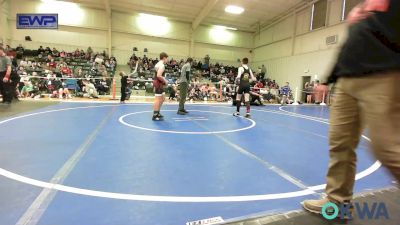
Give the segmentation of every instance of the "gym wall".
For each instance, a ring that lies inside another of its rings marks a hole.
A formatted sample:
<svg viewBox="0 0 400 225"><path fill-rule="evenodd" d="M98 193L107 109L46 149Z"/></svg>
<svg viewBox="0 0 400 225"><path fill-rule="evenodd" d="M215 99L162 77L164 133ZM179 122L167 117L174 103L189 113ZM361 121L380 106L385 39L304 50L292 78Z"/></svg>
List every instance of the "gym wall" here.
<svg viewBox="0 0 400 225"><path fill-rule="evenodd" d="M169 21L170 25L170 29L163 32L154 32L153 28L148 30L141 27L138 23L140 19L140 15L136 14L129 15L122 13L114 12L112 17L113 37L113 51L116 56L120 58L128 58L132 53L132 48L137 47L139 51L138 54L143 55L143 49L148 48L150 56L155 57L162 51L166 51L170 55L176 58L184 58L190 55L195 58L202 59L206 54L210 55L213 62L217 62L236 65L238 58L247 57L251 57L250 51L253 46L253 34L251 33L236 31L223 31L229 37L221 40L221 35L214 35L213 31L213 27L205 26L200 26L192 33L190 23L175 21ZM194 44L192 52L190 52L191 35L193 35Z"/></svg>
<svg viewBox="0 0 400 225"><path fill-rule="evenodd" d="M2 1L4 2L0 2L0 43L6 42L8 41L10 37L9 36L8 17L10 5L8 1Z"/></svg>
<svg viewBox="0 0 400 225"><path fill-rule="evenodd" d="M125 63L131 55L133 46L138 48L138 55L144 55L144 48L148 49L147 55L155 57L162 51L168 52L171 57L180 59L190 56L201 59L207 54L211 55L212 62L221 62L227 64L238 65L237 59L252 56L250 52L253 46L253 33L226 30L223 36L228 38L223 38L210 26L199 26L193 34L190 23L168 20L169 29L159 32L154 29L150 29L139 25L140 15L136 13L130 14L112 11L112 33L111 37L112 53L120 63ZM107 50L108 42L108 20L106 12L102 10L83 7L68 3L61 7L35 0L8 0L9 4L8 17L8 41L14 46L21 44L27 48L37 49L39 45L55 47L61 50L71 51L80 48L86 50L89 45L96 51ZM59 30L16 30L16 13L59 13ZM32 42L25 42L25 36L31 36ZM194 42L191 47L191 34Z"/></svg>
<svg viewBox="0 0 400 225"><path fill-rule="evenodd" d="M325 27L310 31L312 6L310 6L300 11L290 15L285 19L263 30L259 33L255 34L254 39L255 48L253 57L254 61L254 68L264 64L267 68L269 77L277 80L280 85L287 81L291 83L292 88L298 87L302 89L302 76L310 76L314 79L323 80L330 73L338 52L342 43L346 40L347 34L347 24L341 21L342 13L342 4L343 0L328 0L327 24ZM327 46L326 37L338 35L338 43Z"/></svg>
<svg viewBox="0 0 400 225"><path fill-rule="evenodd" d="M67 3L58 8L57 5L46 3L40 1L20 0L11 0L10 4L9 22L11 45L14 46L21 44L26 48L38 49L39 45L55 47L59 50L72 51L78 48L82 48L86 51L89 45L96 51L101 51L106 50L107 36L107 19L104 15L104 11L93 9L82 9L73 4ZM59 13L59 30L36 30L16 29L16 13ZM25 41L25 36L29 36L32 38L32 42Z"/></svg>

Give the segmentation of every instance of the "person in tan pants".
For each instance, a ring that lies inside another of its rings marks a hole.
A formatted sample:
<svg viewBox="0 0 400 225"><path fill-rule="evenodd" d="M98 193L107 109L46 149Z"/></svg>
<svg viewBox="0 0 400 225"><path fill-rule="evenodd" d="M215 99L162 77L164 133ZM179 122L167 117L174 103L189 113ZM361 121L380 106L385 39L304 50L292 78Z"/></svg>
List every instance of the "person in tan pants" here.
<svg viewBox="0 0 400 225"><path fill-rule="evenodd" d="M368 128L372 149L374 154L398 181L400 181L400 24L400 0L367 0L352 10L349 16L350 25L349 32L349 37L343 47L334 70L329 79L331 83L335 83L334 100L331 108L330 129L330 162L327 177L326 198L319 200L309 200L302 203L307 212L320 213L324 205L329 202L339 204L350 202L353 197L353 189L355 181L357 157L356 148L359 143L363 130Z"/></svg>
<svg viewBox="0 0 400 225"><path fill-rule="evenodd" d="M355 150L360 140L361 135L364 128L368 127L373 151L375 155L393 174L400 181L400 90L399 86L400 82L400 71L380 74L377 76L372 76L360 78L341 78L338 80L335 92L335 100L332 106L331 116L330 139L330 163L328 175L328 185L326 189L327 194L334 200L340 202L351 201L353 193L354 179L356 173L356 162L357 158Z"/></svg>

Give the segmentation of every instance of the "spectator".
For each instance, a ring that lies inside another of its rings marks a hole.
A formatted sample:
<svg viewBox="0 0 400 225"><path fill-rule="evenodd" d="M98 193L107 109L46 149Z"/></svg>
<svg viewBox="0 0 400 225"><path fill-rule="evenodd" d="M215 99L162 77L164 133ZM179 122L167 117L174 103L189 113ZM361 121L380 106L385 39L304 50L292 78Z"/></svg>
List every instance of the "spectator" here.
<svg viewBox="0 0 400 225"><path fill-rule="evenodd" d="M40 46L38 50L38 54L39 54L43 55L45 52L45 48L44 50L43 46Z"/></svg>
<svg viewBox="0 0 400 225"><path fill-rule="evenodd" d="M87 49L87 53L89 57L93 54L93 51L90 45Z"/></svg>
<svg viewBox="0 0 400 225"><path fill-rule="evenodd" d="M16 49L17 52L19 52L23 53L24 51L24 46L23 48L22 44L19 44L17 48ZM8 50L11 50L10 46L8 44Z"/></svg>
<svg viewBox="0 0 400 225"><path fill-rule="evenodd" d="M20 95L23 99L24 98L31 97L31 95L33 91L33 85L29 78L27 77L21 79L23 79L23 85Z"/></svg>
<svg viewBox="0 0 400 225"><path fill-rule="evenodd" d="M306 94L306 102L307 104L311 104L312 102L313 91L313 87L307 82L305 85L305 89L304 90Z"/></svg>
<svg viewBox="0 0 400 225"><path fill-rule="evenodd" d="M286 82L286 85L281 88L281 93L280 93L282 97L281 104L282 105L284 105L290 103L291 89L289 85L289 82Z"/></svg>
<svg viewBox="0 0 400 225"><path fill-rule="evenodd" d="M50 47L46 47L46 48L44 52L45 55L51 55L52 53L52 49L51 51Z"/></svg>
<svg viewBox="0 0 400 225"><path fill-rule="evenodd" d="M169 94L170 92L169 100L175 100L177 91L176 86L174 83L173 85L169 86Z"/></svg>
<svg viewBox="0 0 400 225"><path fill-rule="evenodd" d="M215 86L211 86L209 90L209 95L212 100L217 100L219 98L219 94L217 88Z"/></svg>
<svg viewBox="0 0 400 225"><path fill-rule="evenodd" d="M132 75L133 73L133 77L137 77L138 75L139 59L135 56L133 56L130 61L130 65L129 63L131 70Z"/></svg>
<svg viewBox="0 0 400 225"><path fill-rule="evenodd" d="M210 63L210 56L207 54L204 59L204 63L207 67L208 70Z"/></svg>
<svg viewBox="0 0 400 225"><path fill-rule="evenodd" d="M65 58L66 56L66 52L63 50L61 51L59 56L62 58Z"/></svg>
<svg viewBox="0 0 400 225"><path fill-rule="evenodd" d="M264 80L267 72L265 65L263 64L261 68L261 80Z"/></svg>
<svg viewBox="0 0 400 225"><path fill-rule="evenodd" d="M92 99L93 98L98 98L98 93L93 83L92 83L88 80L83 80L83 84L84 86L83 91L87 94L84 96L88 97Z"/></svg>
<svg viewBox="0 0 400 225"><path fill-rule="evenodd" d="M313 92L315 101L315 104L320 104L322 101L322 93L320 91L320 84L319 80L316 80L313 88Z"/></svg>
<svg viewBox="0 0 400 225"><path fill-rule="evenodd" d="M110 67L113 72L116 70L117 66L117 61L115 57L111 57L110 60Z"/></svg>
<svg viewBox="0 0 400 225"><path fill-rule="evenodd" d="M49 54L49 59L51 60L47 63L47 67L48 66L50 70L53 70L57 68L57 64L54 59L55 58L52 58Z"/></svg>
<svg viewBox="0 0 400 225"><path fill-rule="evenodd" d="M273 103L276 99L277 101L277 96L272 89L268 88L267 87L263 94L263 99L269 103ZM275 88L274 90L276 90Z"/></svg>
<svg viewBox="0 0 400 225"><path fill-rule="evenodd" d="M100 76L107 77L107 69L104 62L99 65L99 69L98 69L100 74L102 75Z"/></svg>
<svg viewBox="0 0 400 225"><path fill-rule="evenodd" d="M201 92L201 97L205 99L203 100L207 100L209 96L209 86L211 85L207 84L203 84L205 85L202 85L200 90Z"/></svg>
<svg viewBox="0 0 400 225"><path fill-rule="evenodd" d="M59 57L60 55L59 51L55 48L53 48L52 52L52 56L55 57Z"/></svg>
<svg viewBox="0 0 400 225"><path fill-rule="evenodd" d="M95 85L96 89L100 95L104 95L108 93L109 93L110 89L110 85L111 83L104 77L101 79L96 80Z"/></svg>
<svg viewBox="0 0 400 225"><path fill-rule="evenodd" d="M229 101L233 100L233 98L235 94L235 92L233 86L231 84L227 84L224 89L223 94L226 98L227 101Z"/></svg>

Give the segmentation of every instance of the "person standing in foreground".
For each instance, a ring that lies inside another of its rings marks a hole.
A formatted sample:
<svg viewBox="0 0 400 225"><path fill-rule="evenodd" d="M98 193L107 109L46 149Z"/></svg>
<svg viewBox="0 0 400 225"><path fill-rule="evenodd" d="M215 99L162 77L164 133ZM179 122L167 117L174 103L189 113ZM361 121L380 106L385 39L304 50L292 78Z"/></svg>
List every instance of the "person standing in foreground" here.
<svg viewBox="0 0 400 225"><path fill-rule="evenodd" d="M185 110L185 104L187 96L188 88L188 87L190 83L190 79L191 65L193 61L193 59L192 58L188 58L186 62L183 66L181 70L180 83L180 97L179 108L177 114L182 115L184 115L188 113L189 112Z"/></svg>
<svg viewBox="0 0 400 225"><path fill-rule="evenodd" d="M327 198L320 200L310 200L303 202L304 209L314 213L321 213L323 206L329 202L337 204L345 204L351 201L353 197L353 189L355 181L357 155L355 150L359 142L364 127L368 126L373 151L375 155L399 182L400 180L400 85L400 0L366 0L351 11L348 20L350 24L348 40L344 45L339 55L337 63L329 79L330 83L336 82L334 103L331 108L330 129L330 161L326 188Z"/></svg>
<svg viewBox="0 0 400 225"><path fill-rule="evenodd" d="M4 47L0 47L0 92L2 96L2 103L7 104L11 104L13 96L13 92L12 90L13 86L11 84L11 75L12 69L11 67L12 63L11 59L7 56L6 55Z"/></svg>
<svg viewBox="0 0 400 225"><path fill-rule="evenodd" d="M240 110L242 99L242 95L244 95L245 102L247 111L246 112L246 118L250 117L250 98L251 82L256 80L251 70L248 66L248 58L244 58L242 61L242 65L238 70L238 74L237 78L236 78L239 83L239 88L237 92L236 98L236 102L237 110L233 115L237 117L238 116L240 116Z"/></svg>
<svg viewBox="0 0 400 225"><path fill-rule="evenodd" d="M155 66L155 76L153 80L153 83L155 94L154 111L152 119L154 121L161 121L165 118L163 117L165 116L161 115L160 110L164 101L165 101L165 97L164 86L168 84L168 82L165 78L165 65L168 61L168 57L167 53L162 52L160 55L160 60Z"/></svg>

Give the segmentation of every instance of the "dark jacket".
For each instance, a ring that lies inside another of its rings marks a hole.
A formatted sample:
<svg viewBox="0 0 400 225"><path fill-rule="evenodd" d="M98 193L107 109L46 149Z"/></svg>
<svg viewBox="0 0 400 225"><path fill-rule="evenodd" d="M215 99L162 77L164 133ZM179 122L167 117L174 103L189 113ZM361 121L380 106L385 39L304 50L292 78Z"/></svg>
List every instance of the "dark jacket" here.
<svg viewBox="0 0 400 225"><path fill-rule="evenodd" d="M365 19L350 26L349 31L349 36L340 53L336 64L328 80L331 83L335 82L339 77L351 77L375 74L382 72L396 70L400 70L400 0L387 0L390 4L387 11L371 11L372 15ZM366 2L375 2L370 0Z"/></svg>

